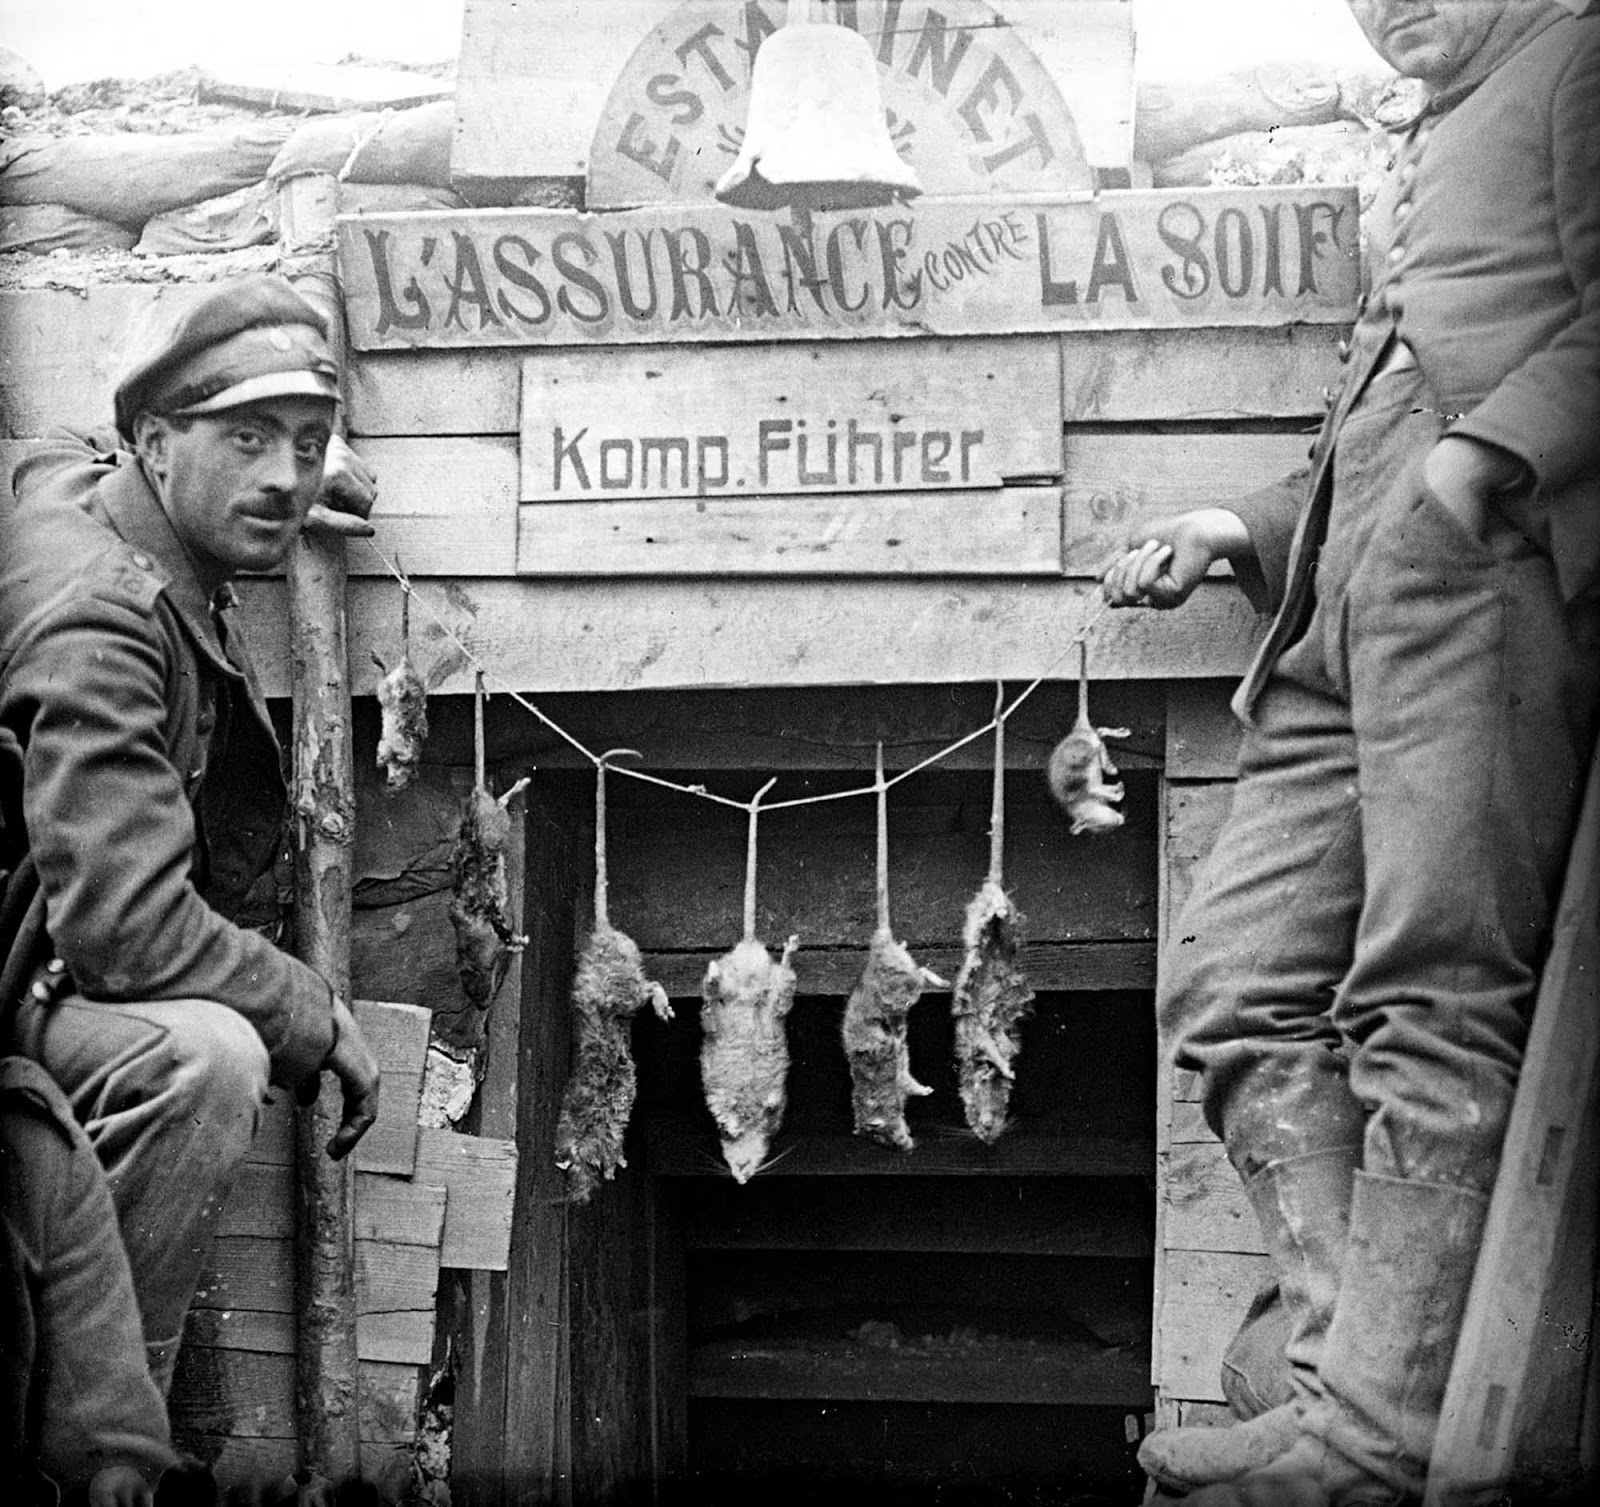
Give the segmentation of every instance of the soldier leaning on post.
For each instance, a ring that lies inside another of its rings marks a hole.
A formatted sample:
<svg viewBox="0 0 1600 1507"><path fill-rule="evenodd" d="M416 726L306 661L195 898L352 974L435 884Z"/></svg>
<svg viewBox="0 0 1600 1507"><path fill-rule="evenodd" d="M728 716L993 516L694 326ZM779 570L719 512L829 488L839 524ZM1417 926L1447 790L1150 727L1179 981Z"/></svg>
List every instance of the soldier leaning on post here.
<svg viewBox="0 0 1600 1507"><path fill-rule="evenodd" d="M0 898L0 967L14 1050L35 1060L60 1084L106 1170L133 1276L151 1374L164 1395L219 1209L254 1134L269 1086L309 1091L325 1069L341 1081L345 1112L328 1154L347 1155L377 1115L378 1066L347 1005L319 974L231 919L279 845L286 795L281 756L240 634L230 578L279 566L309 519L338 533L369 532L373 476L334 434L338 376L320 316L282 280L260 276L220 286L155 335L115 390L116 436L56 439L18 465L14 507L0 519L0 733L21 772L7 796L11 878Z"/></svg>
<svg viewBox="0 0 1600 1507"><path fill-rule="evenodd" d="M1405 136L1368 224L1372 288L1346 354L1346 376L1313 452L1310 477L1143 528L1103 580L1113 605L1177 606L1222 556L1277 615L1234 705L1245 727L1233 810L1172 934L1157 1005L1178 1066L1201 1073L1205 1113L1245 1184L1275 1266L1285 1316L1273 1365L1261 1368L1261 1325L1247 1322L1225 1362L1225 1387L1239 1414L1278 1404L1226 1430L1161 1430L1143 1443L1140 1460L1160 1485L1197 1503L1393 1503L1420 1496L1498 1161L1595 729L1600 638L1600 17L1575 0L1349 0L1369 40L1400 72L1425 80L1431 98Z"/></svg>

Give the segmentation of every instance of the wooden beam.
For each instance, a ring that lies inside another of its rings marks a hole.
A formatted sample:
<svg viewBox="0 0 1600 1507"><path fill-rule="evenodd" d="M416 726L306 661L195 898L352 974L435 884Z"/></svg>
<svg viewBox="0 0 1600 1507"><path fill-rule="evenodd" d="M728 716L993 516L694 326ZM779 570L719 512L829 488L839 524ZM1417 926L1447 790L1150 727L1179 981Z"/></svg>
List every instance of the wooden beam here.
<svg viewBox="0 0 1600 1507"><path fill-rule="evenodd" d="M621 578L667 576L764 577L813 576L1058 577L1062 570L1062 492L1050 486L978 492L786 496L528 504L518 509L517 572L525 576Z"/></svg>
<svg viewBox="0 0 1600 1507"><path fill-rule="evenodd" d="M1162 1308L1160 1334L1161 1354L1154 1360L1163 1397L1225 1402L1220 1383L1222 1355L1272 1264L1266 1255L1173 1250L1167 1255L1167 1295Z"/></svg>
<svg viewBox="0 0 1600 1507"><path fill-rule="evenodd" d="M435 692L469 694L472 671L429 625L434 612L472 645L499 681L525 692L789 686L1029 681L1059 660L1054 673L1065 678L1065 652L1077 632L1090 627L1092 672L1097 679L1214 678L1242 673L1261 629L1255 615L1231 583L1204 583L1180 614L1133 610L1103 613L1098 587L1092 582L1024 580L1003 583L878 579L854 581L514 581L461 579L444 591L424 582L417 590L418 659L445 672ZM282 584L249 580L241 590L257 664L268 695L288 694L289 660ZM399 594L390 582L354 580L350 588L350 638L357 644L385 645L399 641ZM374 695L377 668L358 659L352 664L354 693Z"/></svg>
<svg viewBox="0 0 1600 1507"><path fill-rule="evenodd" d="M432 1015L428 1010L409 1004L359 1000L352 1005L358 1024L377 1058L383 1077L378 1119L358 1145L354 1158L357 1172L388 1173L409 1177L415 1170L420 1096Z"/></svg>
<svg viewBox="0 0 1600 1507"><path fill-rule="evenodd" d="M1579 1157L1594 1150L1594 1122L1600 1098L1600 756L1592 765L1558 907L1480 1252L1452 1368L1428 1475L1427 1507L1480 1499L1510 1480L1519 1430L1527 1424L1523 1396L1538 1363L1539 1315L1561 1267L1571 1256L1558 1245L1566 1211L1592 1191L1594 1166Z"/></svg>
<svg viewBox="0 0 1600 1507"><path fill-rule="evenodd" d="M447 1198L439 1260L443 1267L489 1270L505 1270L517 1163L517 1145L511 1141L472 1136L449 1130L423 1128L419 1136L416 1172L417 1180L446 1188Z"/></svg>
<svg viewBox="0 0 1600 1507"><path fill-rule="evenodd" d="M1299 420L1311 431L1326 412L1323 390L1339 379L1338 344L1347 331L1341 325L1290 325L1268 328L1090 332L1046 339L1057 345L1062 394L1058 412L1067 424L1161 422L1211 423ZM367 353L353 355L349 370L350 432L357 437L487 436L517 434L524 353L516 348ZM926 348L947 350L953 372L968 370L968 346L982 350L990 341L926 341ZM885 363L925 346L861 342L848 347ZM552 351L537 359L561 362L580 359L580 353ZM651 355L614 347L603 360ZM95 410L109 405L109 375ZM718 360L737 352L719 347ZM1027 338L997 344L1032 344ZM817 352L837 348L822 342Z"/></svg>
<svg viewBox="0 0 1600 1507"><path fill-rule="evenodd" d="M287 579L294 685L295 934L297 951L342 998L349 1000L349 930L354 803L346 616L346 578L343 540L303 535L290 552ZM296 1119L296 1167L298 1188L296 1410L304 1464L335 1481L360 1473L358 1421L360 1395L352 1248L354 1171L349 1158L334 1163L323 1150L343 1115L343 1086L325 1074L319 1096ZM278 195L285 275L326 321L336 358L342 358L343 312L327 244L337 200L337 181L326 173L288 179Z"/></svg>

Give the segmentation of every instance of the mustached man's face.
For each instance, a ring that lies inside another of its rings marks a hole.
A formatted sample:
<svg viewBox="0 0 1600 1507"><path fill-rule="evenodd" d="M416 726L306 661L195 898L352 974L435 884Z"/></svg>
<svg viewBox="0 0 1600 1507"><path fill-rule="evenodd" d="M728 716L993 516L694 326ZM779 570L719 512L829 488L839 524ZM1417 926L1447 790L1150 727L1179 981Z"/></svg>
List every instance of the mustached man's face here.
<svg viewBox="0 0 1600 1507"><path fill-rule="evenodd" d="M1480 48L1508 0L1347 0L1356 20L1377 52L1401 74L1437 85L1457 75Z"/></svg>
<svg viewBox="0 0 1600 1507"><path fill-rule="evenodd" d="M315 397L282 397L182 421L143 414L136 423L137 446L170 521L195 564L204 584L213 589L239 572L269 570L283 562L320 490L326 449L332 432L334 404Z"/></svg>

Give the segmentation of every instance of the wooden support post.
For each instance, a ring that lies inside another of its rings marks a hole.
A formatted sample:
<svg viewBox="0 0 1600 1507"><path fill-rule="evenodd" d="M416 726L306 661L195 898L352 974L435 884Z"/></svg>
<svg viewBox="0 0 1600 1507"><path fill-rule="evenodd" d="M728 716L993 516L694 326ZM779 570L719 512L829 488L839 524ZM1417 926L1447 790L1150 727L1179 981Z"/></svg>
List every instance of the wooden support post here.
<svg viewBox="0 0 1600 1507"><path fill-rule="evenodd" d="M301 537L287 564L293 704L296 950L345 997L349 997L351 888L355 809L346 623L346 569L342 539ZM359 1398L354 1271L352 1159L334 1163L323 1149L342 1117L342 1095L336 1080L325 1076L318 1099L296 1117L296 1421L302 1464L337 1482L359 1475ZM323 314L342 367L343 319L333 266L333 222L338 188L332 175L318 174L290 179L279 194L284 273L304 298Z"/></svg>
<svg viewBox="0 0 1600 1507"><path fill-rule="evenodd" d="M1569 1254L1557 1239L1572 1224L1565 1218L1594 1169L1582 1159L1593 1147L1592 1130L1600 1084L1600 759L1593 762L1560 900L1473 1284L1454 1359L1427 1482L1426 1507L1442 1507L1501 1498L1515 1465L1519 1436L1528 1424L1526 1401L1537 1385L1545 1336L1540 1314Z"/></svg>

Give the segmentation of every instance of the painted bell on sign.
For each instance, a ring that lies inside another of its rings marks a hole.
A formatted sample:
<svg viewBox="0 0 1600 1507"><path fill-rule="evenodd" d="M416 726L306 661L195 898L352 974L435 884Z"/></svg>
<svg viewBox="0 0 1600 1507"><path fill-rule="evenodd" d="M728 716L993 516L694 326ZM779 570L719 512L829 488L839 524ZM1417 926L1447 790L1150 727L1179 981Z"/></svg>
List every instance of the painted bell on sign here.
<svg viewBox="0 0 1600 1507"><path fill-rule="evenodd" d="M812 0L791 0L786 25L765 40L755 57L746 130L740 154L713 190L718 200L745 209L853 209L887 204L922 192L914 171L899 157L890 138L878 85L877 65L868 42L854 30L812 19Z"/></svg>

